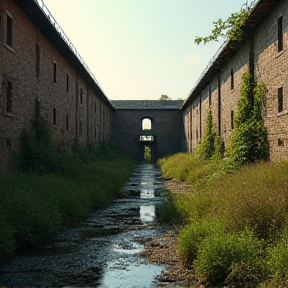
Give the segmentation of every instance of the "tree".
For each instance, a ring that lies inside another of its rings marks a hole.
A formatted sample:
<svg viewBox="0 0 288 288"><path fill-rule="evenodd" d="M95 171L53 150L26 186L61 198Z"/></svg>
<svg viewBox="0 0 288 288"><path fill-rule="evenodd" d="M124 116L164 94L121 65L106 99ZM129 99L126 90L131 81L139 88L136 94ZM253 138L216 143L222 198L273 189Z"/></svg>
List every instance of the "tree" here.
<svg viewBox="0 0 288 288"><path fill-rule="evenodd" d="M220 19L214 22L213 21L214 27L212 30L210 35L206 37L201 37L197 36L193 41L199 45L202 41L205 44L209 42L215 41L219 41L219 38L223 38L226 40L241 41L245 35L244 31L242 29L245 23L251 12L251 10L256 0L252 0L249 6L248 0L243 4L240 11L232 14L225 20Z"/></svg>
<svg viewBox="0 0 288 288"><path fill-rule="evenodd" d="M171 98L166 95L164 95L162 94L159 100L171 100Z"/></svg>

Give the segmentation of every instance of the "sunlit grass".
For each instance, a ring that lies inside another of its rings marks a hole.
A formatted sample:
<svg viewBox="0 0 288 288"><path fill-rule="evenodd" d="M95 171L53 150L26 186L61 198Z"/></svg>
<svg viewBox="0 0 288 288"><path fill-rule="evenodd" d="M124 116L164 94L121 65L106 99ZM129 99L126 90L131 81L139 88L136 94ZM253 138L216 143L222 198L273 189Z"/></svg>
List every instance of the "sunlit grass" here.
<svg viewBox="0 0 288 288"><path fill-rule="evenodd" d="M262 283L260 287L281 287L279 283L288 283L287 256L285 252L287 248L288 208L288 162L262 163L244 166L237 170L226 169L222 161L206 161L200 160L193 156L184 153L159 161L163 174L192 184L191 192L184 194L173 194L171 207L176 207L178 220L184 225L179 236L179 252L184 263L196 266L196 272L210 282L230 281L232 287L256 287ZM219 250L209 247L214 240L214 247L222 239L228 239L228 234L231 239L244 238L249 234L250 240L239 240L244 246L238 247L226 246L227 251L238 249L249 249L245 245L253 245L254 261L246 259L247 254L243 254L244 260L239 260L233 253L229 256L214 254L223 252L224 247ZM218 236L207 238L205 228L215 225L212 221L221 223L222 231ZM214 257L229 257L229 267L214 267L215 261ZM247 281L252 285L241 286L232 286L237 282ZM219 275L220 279L211 279L218 273L225 270L226 275ZM256 246L259 252L254 254ZM245 261L245 265L239 262ZM194 253L201 250L201 253Z"/></svg>

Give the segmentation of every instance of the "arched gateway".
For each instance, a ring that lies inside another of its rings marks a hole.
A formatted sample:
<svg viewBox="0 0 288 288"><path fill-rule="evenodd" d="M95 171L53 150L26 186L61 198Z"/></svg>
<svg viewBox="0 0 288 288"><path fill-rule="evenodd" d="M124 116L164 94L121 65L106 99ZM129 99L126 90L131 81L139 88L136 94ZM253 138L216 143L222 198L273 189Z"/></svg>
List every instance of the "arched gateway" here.
<svg viewBox="0 0 288 288"><path fill-rule="evenodd" d="M151 100L118 100L111 102L115 109L113 130L114 139L122 151L141 161L145 159L154 162L163 157L174 154L183 150L184 134L182 114L180 110L183 100L167 100L163 101Z"/></svg>

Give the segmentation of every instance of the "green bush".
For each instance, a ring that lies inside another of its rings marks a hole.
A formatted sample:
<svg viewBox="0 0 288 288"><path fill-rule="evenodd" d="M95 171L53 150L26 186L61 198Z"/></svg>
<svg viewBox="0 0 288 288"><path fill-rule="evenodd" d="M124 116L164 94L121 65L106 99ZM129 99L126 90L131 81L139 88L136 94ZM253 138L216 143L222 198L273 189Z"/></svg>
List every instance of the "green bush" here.
<svg viewBox="0 0 288 288"><path fill-rule="evenodd" d="M197 257L200 245L207 236L211 234L218 233L224 229L218 220L214 219L206 219L199 222L194 222L186 226L179 231L178 241L179 241L178 247L178 251L181 261L188 267L192 266L194 259Z"/></svg>
<svg viewBox="0 0 288 288"><path fill-rule="evenodd" d="M214 284L224 283L226 279L233 270L236 264L244 263L250 267L259 267L259 259L258 257L261 244L253 234L249 232L244 232L226 233L220 230L218 233L211 233L206 236L199 247L197 257L194 262L195 271L199 278L203 278Z"/></svg>
<svg viewBox="0 0 288 288"><path fill-rule="evenodd" d="M270 276L270 277L274 278L283 283L285 282L288 283L288 264L287 266L288 260L288 230L286 229L285 228L279 241L278 241L272 246L271 244L267 250L267 254L265 260Z"/></svg>
<svg viewBox="0 0 288 288"><path fill-rule="evenodd" d="M167 194L166 198L162 203L157 206L156 207L157 215L159 220L165 222L173 222L180 223L182 218L180 215L179 209L177 209L177 206L175 201L175 197L172 193L168 191Z"/></svg>

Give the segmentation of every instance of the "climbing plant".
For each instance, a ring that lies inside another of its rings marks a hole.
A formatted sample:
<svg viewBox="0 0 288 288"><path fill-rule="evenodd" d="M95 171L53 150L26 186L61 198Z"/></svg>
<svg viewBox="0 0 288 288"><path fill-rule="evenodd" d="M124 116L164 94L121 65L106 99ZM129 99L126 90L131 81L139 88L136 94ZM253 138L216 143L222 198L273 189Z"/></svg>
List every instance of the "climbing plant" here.
<svg viewBox="0 0 288 288"><path fill-rule="evenodd" d="M211 110L209 109L207 116L204 133L203 137L197 151L198 157L207 160L213 158L217 158L221 157L221 144L222 142L216 131L215 125L213 123L213 119Z"/></svg>
<svg viewBox="0 0 288 288"><path fill-rule="evenodd" d="M193 41L199 45L202 41L205 44L209 42L215 41L219 41L219 38L229 39L235 41L241 41L245 37L245 33L242 28L244 25L251 12L251 10L256 0L254 0L248 5L248 1L242 6L240 11L232 14L225 20L220 19L213 22L214 26L212 30L210 35L205 37L201 37L197 36Z"/></svg>
<svg viewBox="0 0 288 288"><path fill-rule="evenodd" d="M266 89L264 83L260 83L256 84L252 76L248 71L243 76L243 84L239 101L238 102L237 111L235 117L235 128L231 137L230 148L228 152L230 160L237 165L256 162L260 160L268 160L269 154L269 148L268 135L264 123L261 112L263 100L266 94Z"/></svg>

